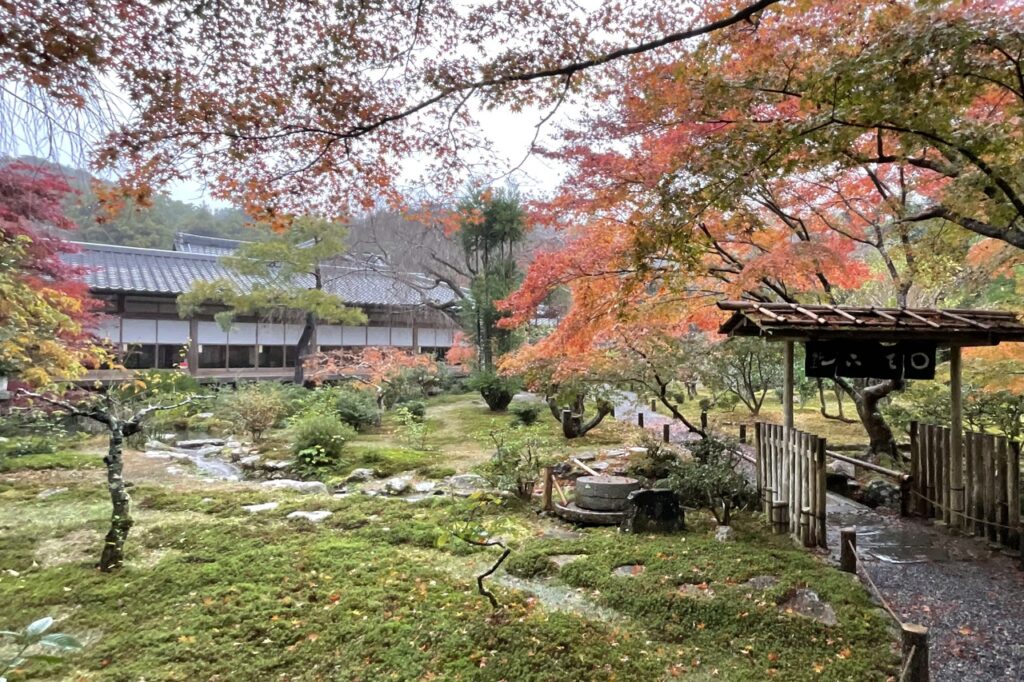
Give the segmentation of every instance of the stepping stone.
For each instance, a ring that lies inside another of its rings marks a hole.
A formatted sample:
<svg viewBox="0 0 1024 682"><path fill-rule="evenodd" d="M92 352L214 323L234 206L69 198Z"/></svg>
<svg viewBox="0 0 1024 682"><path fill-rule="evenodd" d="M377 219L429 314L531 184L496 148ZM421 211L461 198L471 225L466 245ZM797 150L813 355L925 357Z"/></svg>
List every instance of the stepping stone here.
<svg viewBox="0 0 1024 682"><path fill-rule="evenodd" d="M715 535L715 540L721 542L731 542L735 540L735 530L730 526L718 526Z"/></svg>
<svg viewBox="0 0 1024 682"><path fill-rule="evenodd" d="M786 613L795 614L809 618L826 626L836 626L838 622L835 612L832 606L826 602L821 601L820 597L814 591L806 589L797 589L790 598L780 604L778 608Z"/></svg>
<svg viewBox="0 0 1024 682"><path fill-rule="evenodd" d="M279 505L279 502L274 501L263 503L243 506L242 508L246 511L253 514L276 509Z"/></svg>
<svg viewBox="0 0 1024 682"><path fill-rule="evenodd" d="M710 599L714 597L715 593L713 589L709 587L707 583L694 584L690 583L684 583L678 587L677 591L680 595L688 598L701 599Z"/></svg>
<svg viewBox="0 0 1024 682"><path fill-rule="evenodd" d="M58 494L64 493L68 491L68 487L59 487L57 488L52 488L44 490L38 493L36 497L39 499L45 499Z"/></svg>
<svg viewBox="0 0 1024 682"><path fill-rule="evenodd" d="M264 488L278 490L290 490L307 494L328 494L327 486L324 483L316 481L301 481L289 479L276 479L278 480L265 481L260 484Z"/></svg>
<svg viewBox="0 0 1024 682"><path fill-rule="evenodd" d="M292 512L287 515L287 519L300 519L308 521L312 523L319 523L333 515L333 512L326 510L319 510L315 511L296 511Z"/></svg>
<svg viewBox="0 0 1024 682"><path fill-rule="evenodd" d="M541 537L551 539L568 540L583 539L583 534L577 531L556 526L554 527L545 528L542 532Z"/></svg>
<svg viewBox="0 0 1024 682"><path fill-rule="evenodd" d="M760 575L753 577L744 583L747 586L753 589L760 590L765 590L775 586L779 583L779 579L777 577L768 575Z"/></svg>
<svg viewBox="0 0 1024 682"><path fill-rule="evenodd" d="M367 468L357 468L352 470L345 480L346 483L370 481L376 477L376 473L373 469Z"/></svg>
<svg viewBox="0 0 1024 682"><path fill-rule="evenodd" d="M191 449L207 446L224 446L226 440L218 438L208 438L206 439L199 439L180 441L176 444L178 448Z"/></svg>
<svg viewBox="0 0 1024 682"><path fill-rule="evenodd" d="M586 557L586 554L558 554L554 555L549 555L548 560L559 570L565 566L573 562Z"/></svg>
<svg viewBox="0 0 1024 682"><path fill-rule="evenodd" d="M617 567L613 569L613 575L621 577L635 577L641 575L645 570L645 566L641 564L625 564Z"/></svg>

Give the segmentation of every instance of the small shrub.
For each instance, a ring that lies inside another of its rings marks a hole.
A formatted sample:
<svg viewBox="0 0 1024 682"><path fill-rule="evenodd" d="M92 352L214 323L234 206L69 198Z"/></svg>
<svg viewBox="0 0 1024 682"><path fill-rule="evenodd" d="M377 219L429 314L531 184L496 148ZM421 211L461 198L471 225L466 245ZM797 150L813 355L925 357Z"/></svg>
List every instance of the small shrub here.
<svg viewBox="0 0 1024 682"><path fill-rule="evenodd" d="M428 427L422 417L418 417L407 407L403 405L395 410L395 414L400 424L399 436L403 443L410 447L420 450L427 450L426 439L428 431Z"/></svg>
<svg viewBox="0 0 1024 682"><path fill-rule="evenodd" d="M380 413L376 405L375 399L368 392L346 387L339 387L333 391L334 398L333 403L335 411L341 420L355 429L361 431L379 424L380 420Z"/></svg>
<svg viewBox="0 0 1024 682"><path fill-rule="evenodd" d="M286 414L286 404L278 387L270 384L254 384L242 385L235 391L222 394L217 411L220 418L232 423L246 432L254 442L260 442L265 432L271 430Z"/></svg>
<svg viewBox="0 0 1024 682"><path fill-rule="evenodd" d="M645 454L631 457L627 473L632 476L648 479L652 481L667 478L672 472L674 467L680 462L674 450L664 447L663 443L649 434L645 433L642 438L641 445L647 449Z"/></svg>
<svg viewBox="0 0 1024 682"><path fill-rule="evenodd" d="M495 446L495 451L490 459L481 469L481 474L496 488L512 493L521 499L529 499L541 467L549 463L547 453L551 446L550 441L531 430L519 427L493 431L489 434Z"/></svg>
<svg viewBox="0 0 1024 682"><path fill-rule="evenodd" d="M406 409L412 416L420 421L425 420L427 407L425 402L421 400L411 400L400 403L401 407Z"/></svg>
<svg viewBox="0 0 1024 682"><path fill-rule="evenodd" d="M0 457L16 457L40 454L51 454L57 452L58 446L57 440L49 436L37 435L28 435L9 439L0 439Z"/></svg>
<svg viewBox="0 0 1024 682"><path fill-rule="evenodd" d="M289 430L293 443L292 448L300 466L312 468L320 468L334 465L340 462L346 445L356 434L355 430L332 415L313 412L296 417Z"/></svg>
<svg viewBox="0 0 1024 682"><path fill-rule="evenodd" d="M682 504L695 508L708 508L720 525L730 525L732 509L744 507L753 500L753 492L746 477L736 469L737 460L736 449L729 443L711 437L690 445L694 460L676 463L669 478L672 489L676 491Z"/></svg>
<svg viewBox="0 0 1024 682"><path fill-rule="evenodd" d="M538 403L532 402L517 402L510 405L510 412L514 415L516 422L525 426L530 426L538 421L543 410L544 406Z"/></svg>
<svg viewBox="0 0 1024 682"><path fill-rule="evenodd" d="M518 379L499 375L492 371L478 371L469 378L468 385L473 389L479 391L491 411L503 411L507 409L515 394L520 389L520 383Z"/></svg>

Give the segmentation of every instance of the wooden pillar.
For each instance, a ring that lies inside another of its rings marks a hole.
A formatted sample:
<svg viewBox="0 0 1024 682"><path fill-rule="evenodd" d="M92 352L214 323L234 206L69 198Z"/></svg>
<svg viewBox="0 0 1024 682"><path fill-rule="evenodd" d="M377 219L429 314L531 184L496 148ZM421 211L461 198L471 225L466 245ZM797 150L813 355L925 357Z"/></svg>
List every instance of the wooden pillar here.
<svg viewBox="0 0 1024 682"><path fill-rule="evenodd" d="M637 425L642 428L644 427L644 415L642 412L638 412L637 415Z"/></svg>
<svg viewBox="0 0 1024 682"><path fill-rule="evenodd" d="M783 405L784 425L787 430L793 428L794 424L793 408L794 398L794 341L784 341L784 378Z"/></svg>
<svg viewBox="0 0 1024 682"><path fill-rule="evenodd" d="M926 512L926 503L923 497L925 495L924 484L925 467L923 461L920 438L919 425L917 421L912 421L909 428L911 452L911 466L912 488L917 494L913 502L913 506L919 515L924 516Z"/></svg>
<svg viewBox="0 0 1024 682"><path fill-rule="evenodd" d="M818 547L827 548L827 512L826 457L827 443L825 438L817 437L816 442L816 507L815 511L816 521L816 543Z"/></svg>
<svg viewBox="0 0 1024 682"><path fill-rule="evenodd" d="M1020 513L1020 443L1010 442L1009 449L1007 467L1009 505L1008 512L1009 516L1008 523L1010 527L1008 543L1010 547L1019 547L1021 542Z"/></svg>
<svg viewBox="0 0 1024 682"><path fill-rule="evenodd" d="M1001 436L996 439L996 501L996 517L998 541L1004 546L1009 546L1009 507L1011 503L1019 507L1019 498L1010 501L1009 494L1009 488L1007 472L1008 452L1008 445L1006 437Z"/></svg>
<svg viewBox="0 0 1024 682"><path fill-rule="evenodd" d="M983 457L982 461L984 480L984 515L986 532L985 536L989 541L994 543L997 539L996 518L996 495L995 470L995 436L986 433L983 437Z"/></svg>
<svg viewBox="0 0 1024 682"><path fill-rule="evenodd" d="M194 317L189 318L189 331L190 341L186 356L189 373L194 376L197 374L199 362L199 337L198 328L199 330L198 320Z"/></svg>
<svg viewBox="0 0 1024 682"><path fill-rule="evenodd" d="M552 497L553 481L553 469L550 465L542 468L544 482L543 487L543 493L542 502L544 511L552 511L553 509Z"/></svg>
<svg viewBox="0 0 1024 682"><path fill-rule="evenodd" d="M928 628L917 624L902 624L901 629L902 654L904 673L900 679L904 682L929 682Z"/></svg>
<svg viewBox="0 0 1024 682"><path fill-rule="evenodd" d="M739 442L744 445L747 441L747 424L739 424Z"/></svg>
<svg viewBox="0 0 1024 682"><path fill-rule="evenodd" d="M840 554L840 569L845 572L852 573L856 573L856 527L846 527L841 529L840 534L841 541Z"/></svg>
<svg viewBox="0 0 1024 682"><path fill-rule="evenodd" d="M663 438L663 442L668 443L670 442L670 424L663 424L663 432L662 436Z"/></svg>
<svg viewBox="0 0 1024 682"><path fill-rule="evenodd" d="M656 400L652 399L650 402L650 408L652 412L652 413L656 412L656 404L657 406Z"/></svg>
<svg viewBox="0 0 1024 682"><path fill-rule="evenodd" d="M951 528L958 529L963 527L964 497L963 462L962 358L960 346L952 346L950 358L951 425L950 434L949 478L951 517L949 522Z"/></svg>

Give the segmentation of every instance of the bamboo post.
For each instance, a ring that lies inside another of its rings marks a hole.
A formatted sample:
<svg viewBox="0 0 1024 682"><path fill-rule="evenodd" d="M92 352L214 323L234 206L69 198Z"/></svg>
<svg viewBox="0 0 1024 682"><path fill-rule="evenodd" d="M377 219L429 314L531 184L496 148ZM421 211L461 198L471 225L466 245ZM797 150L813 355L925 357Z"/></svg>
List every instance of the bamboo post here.
<svg viewBox="0 0 1024 682"><path fill-rule="evenodd" d="M975 497L975 487L974 483L975 469L974 453L975 433L966 431L965 436L964 453L965 467L964 486L965 490L964 505L965 512L964 525L964 532L972 536L975 531L975 522L970 517L974 517Z"/></svg>
<svg viewBox="0 0 1024 682"><path fill-rule="evenodd" d="M787 516L788 512L786 502L774 502L772 508L772 526L774 534L783 534L787 532Z"/></svg>
<svg viewBox="0 0 1024 682"><path fill-rule="evenodd" d="M935 434L935 427L928 423L925 427L925 437L927 476L927 480L926 495L928 499L927 504L927 515L930 519L934 517L936 508L933 502L937 500L936 494L937 490L936 479Z"/></svg>
<svg viewBox="0 0 1024 682"><path fill-rule="evenodd" d="M985 480L984 473L984 438L982 434L974 434L972 449L973 469L973 516L979 520L974 522L974 536L983 537L986 533L984 520L985 516L984 499Z"/></svg>
<svg viewBox="0 0 1024 682"><path fill-rule="evenodd" d="M943 492L942 505L943 503L943 520L947 527L952 528L953 523L951 473L952 469L951 462L951 430L944 427L940 429L942 462Z"/></svg>
<svg viewBox="0 0 1024 682"><path fill-rule="evenodd" d="M962 376L961 347L952 345L950 359L951 422L949 441L949 480L951 517L949 521L952 528L957 529L962 527L962 515L964 511L963 459Z"/></svg>
<svg viewBox="0 0 1024 682"><path fill-rule="evenodd" d="M764 468L762 458L763 454L761 448L762 440L760 434L760 423L755 421L754 430L755 473L756 488L756 492L759 501L763 501L763 495L765 484L763 477L764 473Z"/></svg>
<svg viewBox="0 0 1024 682"><path fill-rule="evenodd" d="M800 486L801 514L800 536L803 546L808 547L813 546L810 521L811 507L810 493L811 489L810 482L812 478L810 435L802 432L799 438L799 458L801 467L799 480Z"/></svg>
<svg viewBox="0 0 1024 682"><path fill-rule="evenodd" d="M901 624L902 659L905 672L901 677L901 682L930 682L929 671L928 628L917 624Z"/></svg>
<svg viewBox="0 0 1024 682"><path fill-rule="evenodd" d="M1008 545L1012 547L1018 547L1022 539L1020 526L1021 522L1020 513L1020 443L1010 442L1007 465L1007 472L1009 496L1008 519L1007 525L1011 528L1009 532Z"/></svg>
<svg viewBox="0 0 1024 682"><path fill-rule="evenodd" d="M793 429L794 423L794 367L794 342L790 340L784 341L784 370L783 403L784 425L787 430Z"/></svg>
<svg viewBox="0 0 1024 682"><path fill-rule="evenodd" d="M543 467L543 481L544 479L543 489L542 506L544 511L551 511L553 508L552 498L553 484L553 469L550 465Z"/></svg>
<svg viewBox="0 0 1024 682"><path fill-rule="evenodd" d="M663 442L668 443L670 442L670 425L666 423L663 426L662 432L663 430L662 436Z"/></svg>
<svg viewBox="0 0 1024 682"><path fill-rule="evenodd" d="M817 476L816 489L817 493L816 502L816 544L822 548L827 548L827 517L826 468L826 455L827 443L825 438L818 437L816 444L816 472Z"/></svg>
<svg viewBox="0 0 1024 682"><path fill-rule="evenodd" d="M986 522L985 527L985 537L992 542L996 542L996 528L994 524L996 519L995 508L995 479L994 474L995 446L995 437L989 434L984 434L983 457L984 489L984 518Z"/></svg>
<svg viewBox="0 0 1024 682"><path fill-rule="evenodd" d="M914 502L914 507L919 515L924 516L926 507L922 497L925 493L923 489L925 468L922 464L922 460L921 445L919 439L919 425L917 421L912 421L909 428L911 455L911 473L913 489L917 494L916 498Z"/></svg>
<svg viewBox="0 0 1024 682"><path fill-rule="evenodd" d="M644 415L642 411L638 411L637 416L637 425L642 428L644 427Z"/></svg>
<svg viewBox="0 0 1024 682"><path fill-rule="evenodd" d="M840 569L845 572L856 574L856 527L843 527L840 532L841 543L840 552Z"/></svg>
<svg viewBox="0 0 1024 682"><path fill-rule="evenodd" d="M996 465L995 469L996 491L996 521L999 526L997 530L998 541L1003 545L1007 547L1009 538L1008 528L1009 520L1009 486L1007 473L1008 449L1007 439L1001 436L996 439ZM1019 507L1019 499L1015 502Z"/></svg>

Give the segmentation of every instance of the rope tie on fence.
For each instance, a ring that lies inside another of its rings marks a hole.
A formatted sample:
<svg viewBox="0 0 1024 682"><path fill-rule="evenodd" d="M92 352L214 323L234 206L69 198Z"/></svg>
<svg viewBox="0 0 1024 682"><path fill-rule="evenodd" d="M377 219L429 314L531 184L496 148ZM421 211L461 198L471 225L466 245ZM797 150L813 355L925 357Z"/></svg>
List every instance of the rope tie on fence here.
<svg viewBox="0 0 1024 682"><path fill-rule="evenodd" d="M905 682L908 673L910 669L912 663L916 654L916 645L913 645L910 650L900 675L899 682Z"/></svg>
<svg viewBox="0 0 1024 682"><path fill-rule="evenodd" d="M980 519L970 515L963 511L954 510L940 503L935 501L928 497L912 490L911 492L916 496L926 501L932 505L944 511L948 511L952 514L954 514L975 522L1012 531L1018 530L1022 527L1014 527L1003 524L996 521L992 521L984 519Z"/></svg>

